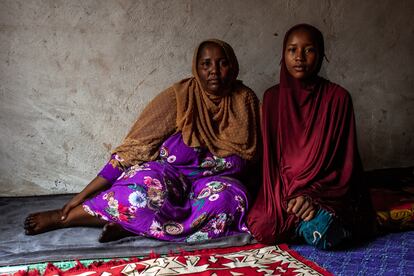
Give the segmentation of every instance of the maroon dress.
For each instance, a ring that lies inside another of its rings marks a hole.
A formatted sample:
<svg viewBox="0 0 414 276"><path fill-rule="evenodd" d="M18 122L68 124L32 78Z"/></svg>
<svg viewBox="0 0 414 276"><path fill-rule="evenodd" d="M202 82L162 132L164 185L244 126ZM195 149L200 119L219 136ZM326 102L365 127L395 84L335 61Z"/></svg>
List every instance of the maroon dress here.
<svg viewBox="0 0 414 276"><path fill-rule="evenodd" d="M283 57L281 62L280 83L268 89L264 95L262 110L263 160L262 168L263 180L257 198L249 213L247 222L249 229L257 240L264 243L284 242L294 237L300 220L294 215L286 212L288 201L299 196L307 197L317 208L332 216L356 238L365 235L366 230L371 229L372 213L370 201L362 177L362 167L357 145L354 113L351 97L345 89L317 75L324 56L323 47L323 38L320 33L318 44L321 49L319 64L316 72L306 82L293 78L287 70ZM285 37L285 45L289 32Z"/></svg>

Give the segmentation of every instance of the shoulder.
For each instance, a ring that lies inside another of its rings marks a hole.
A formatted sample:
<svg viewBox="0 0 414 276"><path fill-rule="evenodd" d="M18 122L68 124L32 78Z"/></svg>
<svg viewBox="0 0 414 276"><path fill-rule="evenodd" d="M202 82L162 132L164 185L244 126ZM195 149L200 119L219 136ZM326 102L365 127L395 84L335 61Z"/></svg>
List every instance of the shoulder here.
<svg viewBox="0 0 414 276"><path fill-rule="evenodd" d="M163 98L175 98L175 92L173 86L171 86L162 91L156 96L155 96L154 100L159 100Z"/></svg>
<svg viewBox="0 0 414 276"><path fill-rule="evenodd" d="M195 78L194 77L190 77L181 80L173 84L169 89L170 89L176 93L187 93L189 89L190 86L194 84L195 80Z"/></svg>
<svg viewBox="0 0 414 276"><path fill-rule="evenodd" d="M333 111L335 112L339 112L341 110L352 110L353 108L352 98L350 94L346 89L339 85L335 83L325 80L326 82L324 85L324 89L323 89L325 96L326 102L327 102L329 106L331 106Z"/></svg>
<svg viewBox="0 0 414 276"><path fill-rule="evenodd" d="M350 93L344 88L338 84L330 81L328 80L323 79L323 91L325 100L331 104L333 106L337 108L340 108L340 106L346 107L347 106L352 106L352 99Z"/></svg>
<svg viewBox="0 0 414 276"><path fill-rule="evenodd" d="M158 94L150 101L146 107L147 108L152 109L157 108L160 106L174 106L176 102L176 96L173 87L169 87Z"/></svg>
<svg viewBox="0 0 414 276"><path fill-rule="evenodd" d="M249 87L242 83L242 81L238 81L235 83L234 90L232 93L235 97L241 97L248 100L248 101L258 103L259 101L259 100L255 92Z"/></svg>
<svg viewBox="0 0 414 276"><path fill-rule="evenodd" d="M325 79L323 79L325 93L334 99L343 100L350 100L351 98L351 96L349 92L344 88L338 84Z"/></svg>
<svg viewBox="0 0 414 276"><path fill-rule="evenodd" d="M263 98L263 102L267 101L268 100L269 100L277 95L279 91L279 84L277 84L267 89L264 93Z"/></svg>

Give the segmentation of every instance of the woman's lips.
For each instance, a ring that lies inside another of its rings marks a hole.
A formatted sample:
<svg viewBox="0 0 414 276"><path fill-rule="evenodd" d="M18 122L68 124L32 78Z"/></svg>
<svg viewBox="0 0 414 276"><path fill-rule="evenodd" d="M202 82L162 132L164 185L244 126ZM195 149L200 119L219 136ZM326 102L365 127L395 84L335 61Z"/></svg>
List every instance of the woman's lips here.
<svg viewBox="0 0 414 276"><path fill-rule="evenodd" d="M220 80L218 79L211 79L209 80L208 81L208 82L213 84L220 83Z"/></svg>

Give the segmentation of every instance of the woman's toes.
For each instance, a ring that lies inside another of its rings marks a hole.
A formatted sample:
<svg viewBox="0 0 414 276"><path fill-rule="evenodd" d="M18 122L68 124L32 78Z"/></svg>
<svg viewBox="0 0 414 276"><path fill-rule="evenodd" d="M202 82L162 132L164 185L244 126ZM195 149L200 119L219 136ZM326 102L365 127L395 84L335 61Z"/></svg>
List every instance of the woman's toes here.
<svg viewBox="0 0 414 276"><path fill-rule="evenodd" d="M59 210L49 210L51 211L46 211L28 215L25 220L24 227L26 229L25 233L28 235L33 235L38 234L56 229L64 227L61 222Z"/></svg>
<svg viewBox="0 0 414 276"><path fill-rule="evenodd" d="M30 222L32 219L31 215L30 215L26 217L25 220L25 224Z"/></svg>
<svg viewBox="0 0 414 276"><path fill-rule="evenodd" d="M27 217L26 218L24 222L24 228L26 229L32 227L36 226L35 225L35 223L34 223L32 215L30 215Z"/></svg>

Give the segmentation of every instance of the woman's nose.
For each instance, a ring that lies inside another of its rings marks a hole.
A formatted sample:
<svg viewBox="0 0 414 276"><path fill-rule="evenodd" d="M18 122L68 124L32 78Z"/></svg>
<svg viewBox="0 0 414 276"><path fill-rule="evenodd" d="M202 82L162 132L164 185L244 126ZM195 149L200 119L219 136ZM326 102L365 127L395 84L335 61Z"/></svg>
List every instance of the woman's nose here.
<svg viewBox="0 0 414 276"><path fill-rule="evenodd" d="M218 73L220 69L220 68L219 64L213 64L211 67L211 71L209 72L214 73Z"/></svg>

